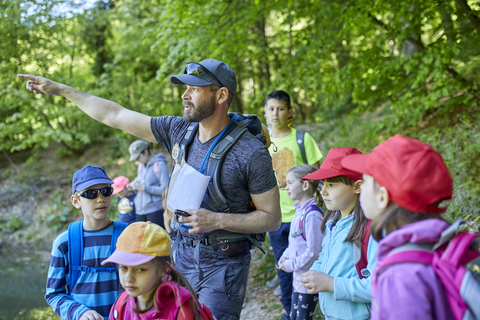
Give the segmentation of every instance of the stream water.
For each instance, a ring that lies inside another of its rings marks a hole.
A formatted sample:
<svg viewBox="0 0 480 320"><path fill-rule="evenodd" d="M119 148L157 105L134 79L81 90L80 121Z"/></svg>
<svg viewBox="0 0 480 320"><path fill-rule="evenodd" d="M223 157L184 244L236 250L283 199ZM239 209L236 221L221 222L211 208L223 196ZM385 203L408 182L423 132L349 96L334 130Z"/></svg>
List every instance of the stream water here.
<svg viewBox="0 0 480 320"><path fill-rule="evenodd" d="M0 255L0 320L33 320L60 319L53 312L44 300L46 280L48 271L49 261L49 252L33 253L24 254L13 253L6 255Z"/></svg>

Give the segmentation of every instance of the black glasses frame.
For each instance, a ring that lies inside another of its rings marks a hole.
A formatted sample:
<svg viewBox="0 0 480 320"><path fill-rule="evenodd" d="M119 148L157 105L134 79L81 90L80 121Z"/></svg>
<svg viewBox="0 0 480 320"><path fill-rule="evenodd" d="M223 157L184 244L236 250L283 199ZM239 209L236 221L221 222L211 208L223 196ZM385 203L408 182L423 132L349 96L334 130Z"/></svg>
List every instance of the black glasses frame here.
<svg viewBox="0 0 480 320"><path fill-rule="evenodd" d="M215 80L216 80L220 87L225 87L219 79L209 70L205 67L200 64L201 63L192 62L188 62L184 72L184 74L191 74L196 75L201 77L202 73L204 72L209 75ZM194 69L189 68L189 66L199 66Z"/></svg>
<svg viewBox="0 0 480 320"><path fill-rule="evenodd" d="M84 198L89 199L96 199L99 195L100 193L105 197L111 196L113 193L113 187L105 187L101 189L89 189L84 191L78 192L78 195Z"/></svg>

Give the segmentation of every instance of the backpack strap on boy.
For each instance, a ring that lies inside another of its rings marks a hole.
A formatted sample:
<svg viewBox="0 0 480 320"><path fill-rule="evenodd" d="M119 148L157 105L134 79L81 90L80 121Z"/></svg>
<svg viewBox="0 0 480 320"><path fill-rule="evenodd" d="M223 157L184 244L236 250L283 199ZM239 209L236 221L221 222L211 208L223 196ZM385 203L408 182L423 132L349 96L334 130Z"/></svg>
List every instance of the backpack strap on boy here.
<svg viewBox="0 0 480 320"><path fill-rule="evenodd" d="M69 277L69 281L67 287L67 294L70 295L78 280L82 271L97 272L117 272L116 268L93 267L85 266L83 264L83 253L84 249L83 236L83 220L70 223L68 230L68 237ZM115 251L117 239L122 232L127 226L128 224L124 222L115 222L113 224L113 228L111 246L111 254Z"/></svg>
<svg viewBox="0 0 480 320"><path fill-rule="evenodd" d="M318 205L314 204L309 206L305 209L303 214L300 219L299 224L299 230L296 231L292 233L292 237L296 237L300 235L302 235L303 238L306 242L305 229L305 224L306 218L308 214L309 213L313 211L319 211L322 215L323 217L323 211Z"/></svg>
<svg viewBox="0 0 480 320"><path fill-rule="evenodd" d="M304 164L308 164L308 161L306 156L305 143L305 135L306 133L307 132L296 129L296 139L298 146L300 150L303 161Z"/></svg>

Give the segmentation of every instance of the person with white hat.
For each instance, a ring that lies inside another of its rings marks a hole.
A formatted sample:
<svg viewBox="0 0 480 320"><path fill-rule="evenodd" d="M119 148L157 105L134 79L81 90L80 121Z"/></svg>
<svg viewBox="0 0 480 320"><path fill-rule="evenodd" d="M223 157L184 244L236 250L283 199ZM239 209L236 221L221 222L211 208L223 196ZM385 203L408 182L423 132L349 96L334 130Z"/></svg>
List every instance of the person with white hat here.
<svg viewBox="0 0 480 320"><path fill-rule="evenodd" d="M164 189L168 186L169 180L169 174L166 160L164 155L160 153L152 155L150 150L153 144L143 140L136 140L129 145L129 161L134 161L137 166L137 176L133 181L126 185L126 188L131 191L135 191L137 194L134 200L136 212L136 221L150 221L157 224L163 228L165 228L163 215L164 211L162 204L162 194Z"/></svg>

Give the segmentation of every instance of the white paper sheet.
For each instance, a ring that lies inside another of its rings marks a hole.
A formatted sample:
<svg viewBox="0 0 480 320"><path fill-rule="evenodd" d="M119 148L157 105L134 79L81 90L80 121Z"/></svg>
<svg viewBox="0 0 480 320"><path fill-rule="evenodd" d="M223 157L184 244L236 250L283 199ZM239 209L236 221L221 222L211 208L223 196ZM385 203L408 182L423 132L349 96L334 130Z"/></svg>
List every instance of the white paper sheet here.
<svg viewBox="0 0 480 320"><path fill-rule="evenodd" d="M167 208L173 212L177 209L199 209L211 177L202 174L187 164L182 165L184 166L176 165L172 174L171 181L168 192L167 204Z"/></svg>

